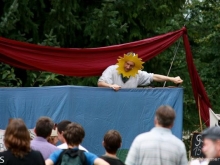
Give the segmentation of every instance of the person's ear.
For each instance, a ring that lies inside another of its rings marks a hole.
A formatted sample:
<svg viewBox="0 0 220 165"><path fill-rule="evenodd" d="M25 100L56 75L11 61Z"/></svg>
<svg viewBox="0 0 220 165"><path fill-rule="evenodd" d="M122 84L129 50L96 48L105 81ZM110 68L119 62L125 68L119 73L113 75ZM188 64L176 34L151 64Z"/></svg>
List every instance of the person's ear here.
<svg viewBox="0 0 220 165"><path fill-rule="evenodd" d="M217 140L215 145L216 145L218 152L220 152L220 140Z"/></svg>
<svg viewBox="0 0 220 165"><path fill-rule="evenodd" d="M33 131L35 134L36 136L36 126Z"/></svg>
<svg viewBox="0 0 220 165"><path fill-rule="evenodd" d="M158 123L157 117L155 115L154 121L154 125L157 125Z"/></svg>
<svg viewBox="0 0 220 165"><path fill-rule="evenodd" d="M105 146L104 140L103 142L102 140L102 145Z"/></svg>
<svg viewBox="0 0 220 165"><path fill-rule="evenodd" d="M171 129L173 127L174 123L174 122L167 128Z"/></svg>

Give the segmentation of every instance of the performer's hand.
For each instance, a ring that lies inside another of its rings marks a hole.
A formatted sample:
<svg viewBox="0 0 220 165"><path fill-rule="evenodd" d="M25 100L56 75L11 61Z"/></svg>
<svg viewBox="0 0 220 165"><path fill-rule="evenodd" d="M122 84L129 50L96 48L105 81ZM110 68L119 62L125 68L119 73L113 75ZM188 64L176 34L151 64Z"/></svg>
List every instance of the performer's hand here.
<svg viewBox="0 0 220 165"><path fill-rule="evenodd" d="M173 82L176 84L180 84L184 81L178 76L173 78Z"/></svg>
<svg viewBox="0 0 220 165"><path fill-rule="evenodd" d="M114 85L110 85L109 87L116 91L117 91L122 87L116 84L112 84Z"/></svg>

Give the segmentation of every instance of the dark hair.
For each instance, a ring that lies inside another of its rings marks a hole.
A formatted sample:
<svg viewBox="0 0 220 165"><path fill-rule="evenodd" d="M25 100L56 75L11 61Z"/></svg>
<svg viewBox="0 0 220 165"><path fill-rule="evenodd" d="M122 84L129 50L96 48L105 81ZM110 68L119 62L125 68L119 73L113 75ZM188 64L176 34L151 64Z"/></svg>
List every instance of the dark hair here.
<svg viewBox="0 0 220 165"><path fill-rule="evenodd" d="M41 117L40 117L37 122L36 125L35 129L36 135L41 137L46 138L50 136L53 128L54 128L54 122L48 117L43 117L45 116Z"/></svg>
<svg viewBox="0 0 220 165"><path fill-rule="evenodd" d="M160 106L156 111L156 117L159 124L164 127L168 127L172 125L174 121L175 117L175 112L173 108L167 105L162 105L164 106Z"/></svg>
<svg viewBox="0 0 220 165"><path fill-rule="evenodd" d="M79 145L82 141L85 136L85 132L82 126L79 124L73 122L69 124L68 124L65 131L63 132L63 136L66 141L67 144L70 145Z"/></svg>
<svg viewBox="0 0 220 165"><path fill-rule="evenodd" d="M24 155L31 151L30 144L30 140L31 140L29 131L28 130L23 120L21 119L11 119L6 129L4 137L4 141L6 148L12 152L16 157L24 157Z"/></svg>
<svg viewBox="0 0 220 165"><path fill-rule="evenodd" d="M57 124L57 129L60 134L64 131L66 130L67 125L71 123L72 122L68 120L64 120L60 122Z"/></svg>
<svg viewBox="0 0 220 165"><path fill-rule="evenodd" d="M114 154L117 152L118 148L120 148L122 140L121 136L119 132L115 130L109 130L104 136L104 146L105 150L109 153Z"/></svg>

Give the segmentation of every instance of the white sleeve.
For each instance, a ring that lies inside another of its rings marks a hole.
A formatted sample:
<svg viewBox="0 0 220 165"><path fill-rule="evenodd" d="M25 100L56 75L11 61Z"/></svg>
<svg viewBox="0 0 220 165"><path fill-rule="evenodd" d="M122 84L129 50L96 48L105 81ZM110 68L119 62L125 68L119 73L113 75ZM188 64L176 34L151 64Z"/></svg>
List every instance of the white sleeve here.
<svg viewBox="0 0 220 165"><path fill-rule="evenodd" d="M153 80L153 73L149 73L145 71L138 71L138 77L139 77L138 81L138 85L149 85Z"/></svg>
<svg viewBox="0 0 220 165"><path fill-rule="evenodd" d="M114 66L110 66L106 69L105 70L102 74L102 76L98 79L98 83L99 81L103 81L109 84L113 84L113 79L112 81L113 74L113 70L116 68Z"/></svg>
<svg viewBox="0 0 220 165"><path fill-rule="evenodd" d="M128 152L125 162L126 165L134 165L138 164L138 160L137 159L139 158L138 155L137 142L136 144L137 138L137 136L132 143L132 144Z"/></svg>

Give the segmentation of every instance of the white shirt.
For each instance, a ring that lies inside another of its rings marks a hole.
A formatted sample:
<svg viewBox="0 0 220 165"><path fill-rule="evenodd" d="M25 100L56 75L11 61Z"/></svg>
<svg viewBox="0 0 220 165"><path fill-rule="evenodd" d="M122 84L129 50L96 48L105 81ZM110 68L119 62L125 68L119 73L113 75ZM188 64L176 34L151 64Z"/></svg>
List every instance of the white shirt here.
<svg viewBox="0 0 220 165"><path fill-rule="evenodd" d="M122 81L121 76L118 72L117 69L118 65L114 65L110 66L103 72L101 77L100 77L98 81L103 81L109 84L116 84L120 86L122 87L120 88L137 88L139 86L144 86L150 84L153 80L153 73L147 73L149 72L139 70L135 77L131 76L127 82L125 83Z"/></svg>
<svg viewBox="0 0 220 165"><path fill-rule="evenodd" d="M56 147L62 149L67 149L68 148L67 143L64 143ZM86 151L87 152L89 151L87 149L80 145L79 144L79 149L82 150Z"/></svg>
<svg viewBox="0 0 220 165"><path fill-rule="evenodd" d="M166 128L160 127L155 127L149 132L143 133L137 136L134 140L129 150L125 163L127 165L187 165L188 162L187 159L185 146L183 142L172 134L171 130Z"/></svg>
<svg viewBox="0 0 220 165"><path fill-rule="evenodd" d="M195 160L190 161L190 165L208 165L209 163L210 162L206 159L202 160L198 159L193 159Z"/></svg>

